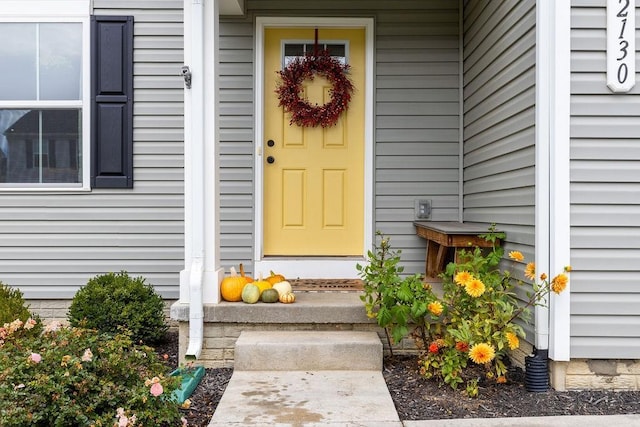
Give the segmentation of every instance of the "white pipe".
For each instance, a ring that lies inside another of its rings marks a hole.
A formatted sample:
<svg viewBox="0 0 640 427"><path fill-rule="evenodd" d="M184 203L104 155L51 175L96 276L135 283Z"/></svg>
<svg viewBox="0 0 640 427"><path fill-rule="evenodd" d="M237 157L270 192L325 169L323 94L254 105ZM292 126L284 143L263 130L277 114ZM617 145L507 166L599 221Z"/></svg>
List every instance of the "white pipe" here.
<svg viewBox="0 0 640 427"><path fill-rule="evenodd" d="M191 265L190 279L189 281L191 297L189 307L189 341L185 356L186 360L191 360L198 359L201 353L203 342L203 333L204 327L203 322L204 314L203 310L202 293L203 265L202 260L195 259Z"/></svg>
<svg viewBox="0 0 640 427"><path fill-rule="evenodd" d="M464 87L464 7L463 0L459 0L458 4L459 12L458 22L459 28L459 41L458 45L459 51L459 94L458 98L459 106L459 149L458 194L458 222L464 222L464 95L463 91Z"/></svg>
<svg viewBox="0 0 640 427"><path fill-rule="evenodd" d="M552 15L552 1L546 0L537 1L536 14L536 101L535 114L536 118L535 153L535 253L536 271L539 274L546 271L549 275L550 217L550 136L551 92L550 80L551 76L551 67ZM535 347L546 351L549 347L549 316L548 301L543 301L543 304L535 306Z"/></svg>
<svg viewBox="0 0 640 427"><path fill-rule="evenodd" d="M200 355L203 343L203 280L205 248L204 243L205 228L204 207L204 157L204 25L204 14L202 0L191 0L191 18L191 50L190 55L191 59L192 85L190 101L191 128L190 137L190 162L185 167L190 177L190 182L189 193L184 199L192 204L189 210L191 242L189 285L189 341L185 355L185 359L197 359Z"/></svg>

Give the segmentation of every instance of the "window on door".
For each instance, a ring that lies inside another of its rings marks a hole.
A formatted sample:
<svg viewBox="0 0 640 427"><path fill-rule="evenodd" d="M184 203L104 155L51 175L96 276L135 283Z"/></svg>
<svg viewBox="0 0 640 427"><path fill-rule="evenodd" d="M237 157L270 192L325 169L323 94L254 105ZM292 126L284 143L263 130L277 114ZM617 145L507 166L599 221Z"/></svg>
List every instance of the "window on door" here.
<svg viewBox="0 0 640 427"><path fill-rule="evenodd" d="M282 59L283 68L287 67L294 59L303 57L308 54L312 53L316 51L316 44L312 41L297 41L295 42L284 42L282 51L283 53L283 61ZM343 65L347 63L348 44L345 42L333 42L329 43L318 43L317 50L320 51L324 50L328 51L329 55L339 60Z"/></svg>

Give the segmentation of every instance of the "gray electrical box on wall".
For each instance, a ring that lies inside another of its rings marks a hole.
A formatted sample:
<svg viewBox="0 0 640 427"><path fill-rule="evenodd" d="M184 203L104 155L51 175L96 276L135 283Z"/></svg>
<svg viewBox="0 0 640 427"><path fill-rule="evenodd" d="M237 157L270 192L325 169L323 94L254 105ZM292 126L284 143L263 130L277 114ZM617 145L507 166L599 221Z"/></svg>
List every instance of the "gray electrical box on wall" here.
<svg viewBox="0 0 640 427"><path fill-rule="evenodd" d="M431 220L431 213L432 205L431 200L425 199L417 199L414 204L415 216L416 220Z"/></svg>

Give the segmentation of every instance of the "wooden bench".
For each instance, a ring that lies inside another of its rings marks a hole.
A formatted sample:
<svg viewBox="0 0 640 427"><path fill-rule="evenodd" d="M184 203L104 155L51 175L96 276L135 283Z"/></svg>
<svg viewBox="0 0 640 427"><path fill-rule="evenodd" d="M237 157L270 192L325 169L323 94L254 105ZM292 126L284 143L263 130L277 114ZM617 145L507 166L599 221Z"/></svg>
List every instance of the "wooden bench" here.
<svg viewBox="0 0 640 427"><path fill-rule="evenodd" d="M473 223L448 222L416 221L414 224L417 235L427 240L427 247L425 273L427 278L435 278L444 271L447 262L457 261L457 250L463 248L477 247L486 248L492 247L492 243L478 236L489 232L489 224ZM450 248L453 248L453 256L450 255ZM500 241L495 241L499 245Z"/></svg>

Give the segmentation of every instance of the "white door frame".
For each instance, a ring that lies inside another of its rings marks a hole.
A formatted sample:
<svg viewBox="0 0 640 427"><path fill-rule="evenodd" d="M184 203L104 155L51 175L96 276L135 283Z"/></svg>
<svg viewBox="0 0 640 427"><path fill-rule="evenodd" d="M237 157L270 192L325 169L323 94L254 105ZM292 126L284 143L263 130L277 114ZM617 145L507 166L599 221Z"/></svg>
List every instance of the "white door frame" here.
<svg viewBox="0 0 640 427"><path fill-rule="evenodd" d="M254 221L255 225L254 242L254 276L262 273L267 275L271 269L291 278L357 278L356 263L362 263L367 252L373 245L373 214L374 210L373 197L374 182L373 177L374 160L373 149L373 136L374 110L373 85L374 67L373 18L282 17L256 17L256 23L254 88L255 86L255 132ZM263 251L263 204L264 200L263 185L263 162L262 158L264 139L264 30L270 27L326 27L363 28L365 32L365 82L364 179L364 239L361 256L353 257L300 257L284 258L274 257L264 258Z"/></svg>

